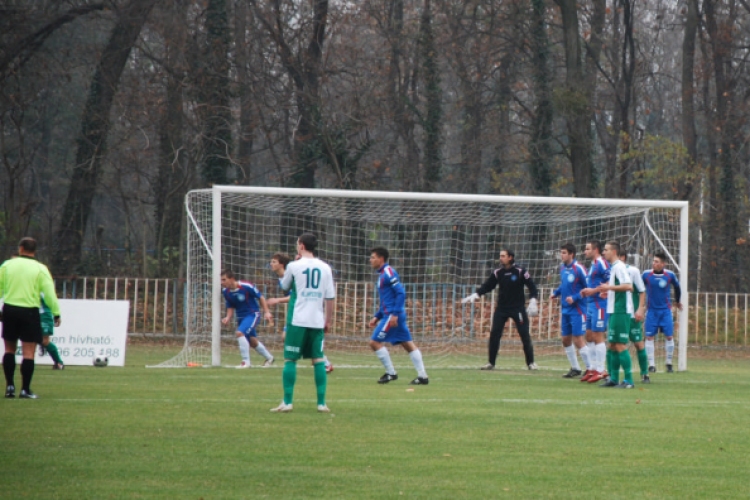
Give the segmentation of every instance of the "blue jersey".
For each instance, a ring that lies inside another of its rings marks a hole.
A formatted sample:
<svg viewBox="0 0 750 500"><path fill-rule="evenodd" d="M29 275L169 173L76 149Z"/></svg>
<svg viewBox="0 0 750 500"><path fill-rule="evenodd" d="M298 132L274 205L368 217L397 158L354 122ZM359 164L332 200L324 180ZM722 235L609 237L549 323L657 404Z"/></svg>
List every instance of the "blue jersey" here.
<svg viewBox="0 0 750 500"><path fill-rule="evenodd" d="M238 321L259 311L259 299L263 297L260 291L251 283L240 281L236 290L222 289L222 293L225 299L227 309L234 308Z"/></svg>
<svg viewBox="0 0 750 500"><path fill-rule="evenodd" d="M405 290L400 281L398 273L387 263L379 269L378 286L378 290L380 298L380 307L374 317L381 319L387 315L399 315L405 312Z"/></svg>
<svg viewBox="0 0 750 500"><path fill-rule="evenodd" d="M675 298L678 303L681 297L681 290L679 282L675 274L670 271L665 269L662 273L658 274L651 270L644 272L642 276L643 281L646 287L647 297L647 309L667 309L671 308L670 285L675 288Z"/></svg>
<svg viewBox="0 0 750 500"><path fill-rule="evenodd" d="M556 297L559 295L563 314L585 314L586 310L585 303L580 293L586 286L586 270L575 260L569 265L562 264L560 268L561 284L552 294ZM570 296L573 300L573 304L568 304L566 300Z"/></svg>
<svg viewBox="0 0 750 500"><path fill-rule="evenodd" d="M279 278L278 281L279 287L281 291L285 297L290 295L291 293L291 289L289 290L284 290L283 286L282 285L282 279L284 278Z"/></svg>
<svg viewBox="0 0 750 500"><path fill-rule="evenodd" d="M587 276L587 288L596 288L602 284L605 284L609 282L610 272L611 265L606 260L601 257L597 257L592 263ZM588 297L588 304L601 308L606 310L607 299L603 297L602 299L598 293Z"/></svg>

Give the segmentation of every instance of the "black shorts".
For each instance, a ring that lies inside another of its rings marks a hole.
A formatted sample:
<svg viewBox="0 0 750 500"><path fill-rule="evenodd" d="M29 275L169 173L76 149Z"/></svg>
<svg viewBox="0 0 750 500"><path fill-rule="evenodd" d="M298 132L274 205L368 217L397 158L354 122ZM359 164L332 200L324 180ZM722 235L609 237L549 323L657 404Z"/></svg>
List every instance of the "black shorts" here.
<svg viewBox="0 0 750 500"><path fill-rule="evenodd" d="M2 322L3 326L2 337L6 340L13 342L15 341L42 343L42 334L40 314L38 307L20 307L7 304L4 304L3 311L3 318Z"/></svg>

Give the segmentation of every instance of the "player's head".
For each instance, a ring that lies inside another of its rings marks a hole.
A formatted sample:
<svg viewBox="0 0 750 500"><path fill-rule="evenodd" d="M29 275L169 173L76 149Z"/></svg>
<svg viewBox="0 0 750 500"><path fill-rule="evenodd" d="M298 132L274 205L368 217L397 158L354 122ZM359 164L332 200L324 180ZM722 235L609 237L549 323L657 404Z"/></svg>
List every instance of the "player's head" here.
<svg viewBox="0 0 750 500"><path fill-rule="evenodd" d="M616 262L619 258L620 246L618 242L611 240L606 242L603 251L603 255L606 260L611 263Z"/></svg>
<svg viewBox="0 0 750 500"><path fill-rule="evenodd" d="M507 266L512 265L515 261L514 256L515 258L515 253L512 249L504 248L500 250L499 258L500 262L503 266Z"/></svg>
<svg viewBox="0 0 750 500"><path fill-rule="evenodd" d="M221 286L225 288L236 288L236 282L237 278L233 271L229 269L224 269L221 273Z"/></svg>
<svg viewBox="0 0 750 500"><path fill-rule="evenodd" d="M602 245L600 241L593 239L595 240L590 240L586 243L585 250L585 255L587 259L592 260L596 259L601 255L602 249Z"/></svg>
<svg viewBox="0 0 750 500"><path fill-rule="evenodd" d="M315 234L309 233L303 233L298 239L297 243L298 247L298 251L303 250L312 253L314 253L318 245L318 240Z"/></svg>
<svg viewBox="0 0 750 500"><path fill-rule="evenodd" d="M270 264L271 270L278 273L281 270L285 270L288 264L291 260L290 256L286 254L282 253L275 253L270 260Z"/></svg>
<svg viewBox="0 0 750 500"><path fill-rule="evenodd" d="M653 262L652 266L654 272L659 273L663 272L666 263L668 258L664 252L659 251L654 254Z"/></svg>
<svg viewBox="0 0 750 500"><path fill-rule="evenodd" d="M373 269L379 269L387 262L389 258L389 253L387 249L383 247L375 247L370 250L370 264Z"/></svg>
<svg viewBox="0 0 750 500"><path fill-rule="evenodd" d="M37 243L35 239L30 237L25 237L20 240L19 245L19 254L32 256L35 255L37 248Z"/></svg>
<svg viewBox="0 0 750 500"><path fill-rule="evenodd" d="M623 262L627 263L628 256L628 252L626 248L624 247L620 247L618 254L619 259Z"/></svg>
<svg viewBox="0 0 750 500"><path fill-rule="evenodd" d="M574 260L576 253L576 249L573 244L568 242L564 244L560 247L560 257L564 264L570 264Z"/></svg>

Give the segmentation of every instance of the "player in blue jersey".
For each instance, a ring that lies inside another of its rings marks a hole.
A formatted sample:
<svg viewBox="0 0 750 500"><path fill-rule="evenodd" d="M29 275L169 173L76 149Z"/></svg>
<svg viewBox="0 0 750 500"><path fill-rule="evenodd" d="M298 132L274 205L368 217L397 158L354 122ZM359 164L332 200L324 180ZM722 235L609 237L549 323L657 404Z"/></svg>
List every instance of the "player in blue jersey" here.
<svg viewBox="0 0 750 500"><path fill-rule="evenodd" d="M383 344L387 342L393 345L401 344L410 357L418 375L410 384L415 385L427 385L429 381L428 376L425 370L421 353L414 343L406 322L405 300L406 296L405 291L398 274L388 263L389 251L381 246L371 249L370 264L373 269L378 271L378 278L377 285L380 298L380 307L373 317L369 322L369 327L374 328L370 342L370 346L386 369L386 373L377 381L382 385L398 379L398 375L394 368L388 350Z"/></svg>
<svg viewBox="0 0 750 500"><path fill-rule="evenodd" d="M290 297L294 290L293 288L288 291L284 291L281 283L288 264L291 260L289 255L282 253L277 253L272 256L269 265L271 269L279 278L279 286L285 296L266 299L269 307L284 303L290 303ZM324 353L323 357L327 374L333 373L334 367L325 354ZM285 322L282 335L282 340L285 339L287 327ZM288 319L290 320L293 307L293 303L288 309ZM296 257L299 259L299 255Z"/></svg>
<svg viewBox="0 0 750 500"><path fill-rule="evenodd" d="M586 340L592 369L585 372L580 382L595 383L606 376L605 367L607 352L605 341L608 321L606 310L607 306L607 298L591 291L609 280L610 264L601 256L602 246L601 242L597 240L591 240L586 244L585 255L591 262L587 277L587 289L582 294L587 297L586 326Z"/></svg>
<svg viewBox="0 0 750 500"><path fill-rule="evenodd" d="M565 374L563 378L574 378L581 375L582 373L576 354L576 347L587 368L591 370L588 347L585 342L586 322L586 302L581 293L586 287L586 271L575 259L576 251L575 246L569 242L561 246L560 253L562 264L560 268L561 284L550 296L550 300L560 299L562 311L561 318L561 326L562 344L571 366L570 370Z"/></svg>
<svg viewBox="0 0 750 500"><path fill-rule="evenodd" d="M647 298L647 310L645 323L646 347L649 364L649 372L655 372L654 339L660 330L666 338L665 346L666 350L666 365L668 374L673 372L674 337L673 339L674 325L672 314L671 287L675 290L675 302L673 306L682 311L681 296L681 288L677 277L673 272L666 269L667 255L662 252L656 252L653 259L652 270L645 271L642 276L646 288Z"/></svg>
<svg viewBox="0 0 750 500"><path fill-rule="evenodd" d="M237 280L233 271L227 269L222 272L221 277L222 293L225 299L227 314L221 321L223 325L228 325L234 315L237 316L237 327L236 334L238 341L242 362L237 368L247 368L251 367L250 354L250 347L254 349L265 358L264 367L268 367L274 362L274 358L257 338L256 328L260 318L260 307L262 307L265 319L273 326L273 318L269 310L266 300L258 289L253 284Z"/></svg>

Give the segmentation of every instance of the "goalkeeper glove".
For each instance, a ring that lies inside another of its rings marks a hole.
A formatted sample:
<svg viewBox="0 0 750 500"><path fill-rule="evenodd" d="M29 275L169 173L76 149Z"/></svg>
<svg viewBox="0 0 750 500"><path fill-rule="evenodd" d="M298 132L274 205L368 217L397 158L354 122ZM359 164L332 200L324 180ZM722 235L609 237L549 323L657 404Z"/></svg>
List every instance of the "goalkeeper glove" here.
<svg viewBox="0 0 750 500"><path fill-rule="evenodd" d="M534 317L538 316L539 312L538 310L537 299L533 298L529 300L529 305L527 309L527 313L529 317Z"/></svg>
<svg viewBox="0 0 750 500"><path fill-rule="evenodd" d="M476 293L474 293L469 296L461 300L462 304L470 303L476 301L478 298L479 300L479 295Z"/></svg>

